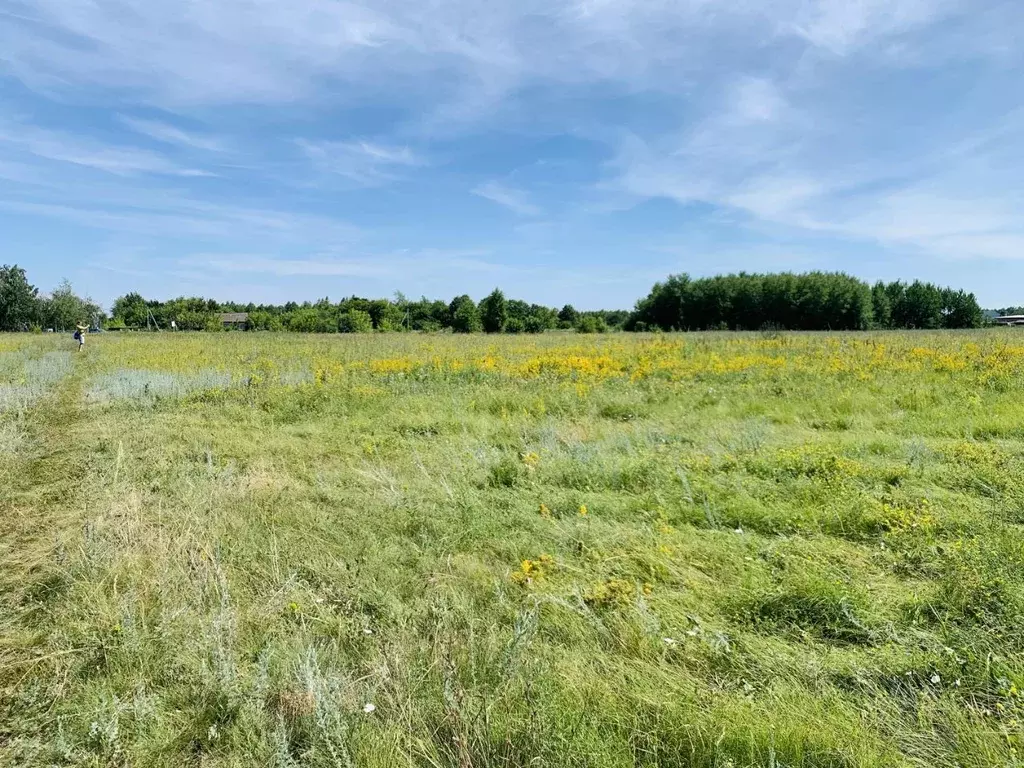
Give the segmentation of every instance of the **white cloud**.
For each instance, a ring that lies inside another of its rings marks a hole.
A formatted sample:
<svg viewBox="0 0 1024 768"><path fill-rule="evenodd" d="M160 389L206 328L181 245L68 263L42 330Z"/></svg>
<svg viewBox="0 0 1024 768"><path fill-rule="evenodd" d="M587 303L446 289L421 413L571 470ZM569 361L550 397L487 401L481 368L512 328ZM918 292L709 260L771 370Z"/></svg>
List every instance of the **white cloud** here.
<svg viewBox="0 0 1024 768"><path fill-rule="evenodd" d="M250 254L220 254L216 253L196 254L183 258L180 262L181 266L210 270L226 274L261 274L279 277L344 277L366 279L409 279L416 276L422 277L436 275L439 270L453 270L485 274L508 271L504 266L484 261L487 251L476 249L449 250L424 249L417 251L398 251L342 256L327 254L320 254L299 258L279 258L256 253Z"/></svg>
<svg viewBox="0 0 1024 768"><path fill-rule="evenodd" d="M967 4L962 0L757 0L726 4L704 0L652 0L643 4L613 0L524 0L512 4L460 0L425 5L417 0L295 0L286 4L251 0L77 2L68 0L15 0L0 34L7 69L35 89L68 94L81 87L117 88L163 104L279 103L324 96L341 102L358 93L376 94L382 81L420 101L425 97L454 115L493 111L507 95L528 82L615 83L679 93L720 70L722 53L793 37L840 54L911 31ZM334 81L346 84L338 90L319 87Z"/></svg>
<svg viewBox="0 0 1024 768"><path fill-rule="evenodd" d="M797 235L829 235L855 241L873 241L892 248L946 258L1024 258L1024 223L1017 212L1024 209L1024 183L1007 183L991 170L991 160L982 148L943 155L939 166L928 155L920 156L898 169L884 162L864 163L835 162L818 167L812 161L817 152L806 147L787 148L791 139L783 131L775 148L749 139L758 149L752 152L738 151L734 157L714 152L706 156L694 153L689 145L670 153L634 139L624 143L615 165L617 188L641 198L665 197L683 204L706 203L740 214L739 224L783 226ZM731 141L743 141L734 134Z"/></svg>
<svg viewBox="0 0 1024 768"><path fill-rule="evenodd" d="M919 113L911 114L902 99L918 97L906 89L907 72L900 90L866 92L859 62L820 62L817 69L799 65L773 74L737 73L718 89L718 97L692 103L691 118L680 130L623 137L603 186L639 199L668 198L684 205L705 204L748 229L783 228L796 237L833 237L838 244L872 240L895 252L947 257L1017 258L1024 228L1016 212L1024 208L1024 183L1012 169L1020 169L1014 149L1024 138L1022 112L989 101L983 110L961 110L930 119L932 104L922 99ZM801 35L833 53L849 54L859 46L894 38L957 12L953 2L851 0L847 3L811 2L802 12ZM886 58L867 76L880 80L894 63Z"/></svg>
<svg viewBox="0 0 1024 768"><path fill-rule="evenodd" d="M625 136L611 165L618 172L612 186L639 197L665 197L683 204L702 202L735 207L766 214L781 214L795 202L804 199L820 188L819 181L790 167L795 143L807 127L803 116L790 104L779 86L770 79L739 76L723 89L721 96L709 105L706 116L679 133L658 137L652 142L635 135Z"/></svg>
<svg viewBox="0 0 1024 768"><path fill-rule="evenodd" d="M0 191L0 208L106 232L125 232L156 240L193 237L195 249L259 250L264 239L294 255L318 253L363 235L344 221L287 210L338 210L343 204L332 175L363 188L381 187L417 173L480 173L475 160L506 160L495 133L590 140L573 178L591 180L600 143L618 151L598 185L618 202L662 198L706 208L733 227L785 229L799 235L874 242L948 258L956 254L1014 258L1024 232L1013 216L1022 201L1017 151L1023 135L1013 124L974 134L971 128L996 122L991 109L935 110L926 102L918 114L896 101L926 99L908 86L914 71L959 57L996 56L983 92L1021 56L1012 36L1023 19L1020 3L1002 3L999 15L963 0L651 0L523 0L519 2L384 0L204 0L10 0L0 27L1 72L62 103L61 108L86 103L166 118L122 118L132 131L161 143L157 150L105 143L79 133L0 124L0 176L14 182ZM280 276L383 275L379 257L276 259L271 255L218 257L216 270ZM471 191L523 217L522 231L541 232L541 208L525 190L492 180ZM418 253L390 257L425 282L429 264L457 264ZM298 140L294 136L326 136L325 121L374 140ZM212 152L230 153L235 166L216 165L217 183L200 182ZM568 242L590 224L582 212L553 242ZM558 208L582 209L570 183L550 173L567 195ZM474 130L484 137L469 150L452 136ZM519 178L497 162L482 173L506 180ZM203 200L231 183L231 205ZM467 268L481 273L501 266L467 258ZM427 161L451 156L447 169Z"/></svg>
<svg viewBox="0 0 1024 768"><path fill-rule="evenodd" d="M818 220L815 225L819 229L852 237L874 240L890 246L907 247L947 259L965 258L1024 259L1024 224L1017 214L1024 204L1024 195L1006 198L980 192L967 196L952 192L953 185L930 183L876 195L862 195L848 201L826 204L825 209L829 215Z"/></svg>
<svg viewBox="0 0 1024 768"><path fill-rule="evenodd" d="M173 0L163 3L135 0L116 2L65 2L61 0L15 0L15 10L32 22L6 24L0 30L0 40L9 68L27 83L48 90L62 90L72 83L122 88L179 103L218 102L287 101L313 92L310 76L329 73L355 52L380 45L399 34L382 15L352 3L312 0L284 4L247 0L212 0L202 3Z"/></svg>
<svg viewBox="0 0 1024 768"><path fill-rule="evenodd" d="M935 239L930 245L933 250L944 254L948 259L967 259L984 258L998 260L1024 260L1024 230L1019 229L1015 232L1007 233L954 235Z"/></svg>
<svg viewBox="0 0 1024 768"><path fill-rule="evenodd" d="M191 264L227 273L253 273L266 274L282 277L307 276L330 277L379 277L391 274L391 267L378 261L327 259L276 259L262 256L239 254L224 256L201 256L186 260L185 264Z"/></svg>
<svg viewBox="0 0 1024 768"><path fill-rule="evenodd" d="M366 295L387 295L397 289L412 295L449 296L466 292L480 298L499 284L512 296L554 304L581 290L591 291L600 286L621 286L629 281L648 286L660 273L647 274L633 266L626 268L593 266L582 275L577 269L562 269L550 265L512 265L500 263L496 254L486 249L439 249L361 251L344 255L329 252L286 258L261 253L196 253L180 259L177 266L194 281L204 282L221 290L225 284L235 286L249 275L256 282L260 276L287 279L289 285L313 285L318 293L362 291ZM596 308L599 304L585 303Z"/></svg>
<svg viewBox="0 0 1024 768"><path fill-rule="evenodd" d="M732 107L732 118L740 123L755 122L768 122L780 118L788 106L777 85L769 79L761 77L744 77L734 87L734 103Z"/></svg>
<svg viewBox="0 0 1024 768"><path fill-rule="evenodd" d="M162 155L148 150L107 144L61 131L52 131L25 124L10 124L0 123L0 150L14 151L23 158L25 152L44 160L81 166L121 176L144 174L190 177L211 176L210 171L180 166Z"/></svg>
<svg viewBox="0 0 1024 768"><path fill-rule="evenodd" d="M121 234L132 234L166 240L190 238L209 243L252 242L313 247L325 247L353 241L362 234L359 229L345 222L330 218L284 210L213 203L181 195L169 190L136 191L132 194L116 190L93 190L85 188L69 190L63 197L51 196L44 200L9 196L0 197L0 210L50 219L90 229Z"/></svg>
<svg viewBox="0 0 1024 768"><path fill-rule="evenodd" d="M496 181L490 181L479 186L472 190L473 194L505 207L522 216L535 216L541 214L541 209L537 206L530 202L525 192L508 187Z"/></svg>
<svg viewBox="0 0 1024 768"><path fill-rule="evenodd" d="M767 175L753 178L722 197L720 202L748 212L762 219L796 224L800 223L799 212L818 200L825 190L820 182L812 178L778 175ZM810 223L804 220L805 225Z"/></svg>
<svg viewBox="0 0 1024 768"><path fill-rule="evenodd" d="M166 123L123 116L120 119L129 127L136 132L163 143L188 147L207 151L218 152L225 150L225 145L222 140L185 131Z"/></svg>
<svg viewBox="0 0 1024 768"><path fill-rule="evenodd" d="M388 146L365 141L339 142L298 140L297 144L317 169L323 172L340 175L364 186L377 186L400 179L395 170L402 168L406 169L424 164L423 160L406 146Z"/></svg>
<svg viewBox="0 0 1024 768"><path fill-rule="evenodd" d="M859 201L868 208L838 223L844 230L881 239L913 241L961 235L987 234L1000 231L1018 218L1011 209L1013 205L1007 202L965 197L949 197L944 189L919 188L902 190Z"/></svg>
<svg viewBox="0 0 1024 768"><path fill-rule="evenodd" d="M837 54L845 54L869 40L894 36L932 22L957 11L959 4L950 0L817 0L801 6L791 24L793 31L813 44Z"/></svg>

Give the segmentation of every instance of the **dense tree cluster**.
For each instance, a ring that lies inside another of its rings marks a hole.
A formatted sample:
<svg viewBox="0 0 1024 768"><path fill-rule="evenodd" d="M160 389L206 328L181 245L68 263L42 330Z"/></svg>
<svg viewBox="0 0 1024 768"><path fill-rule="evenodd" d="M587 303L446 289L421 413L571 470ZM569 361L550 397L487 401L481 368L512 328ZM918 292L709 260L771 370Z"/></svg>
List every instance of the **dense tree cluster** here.
<svg viewBox="0 0 1024 768"><path fill-rule="evenodd" d="M901 282L869 284L843 273L812 272L804 274L736 274L692 280L686 275L675 275L655 285L650 294L638 302L635 311L625 325L628 330L660 329L667 330L756 330L766 328L801 330L829 330L974 328L983 325L984 315L973 294L918 281L908 284Z"/></svg>
<svg viewBox="0 0 1024 768"><path fill-rule="evenodd" d="M756 330L768 328L799 330L830 330L975 328L985 323L985 315L972 294L919 281L869 284L846 274L815 272L803 274L735 274L696 279L677 274L658 284L629 312L623 310L582 312L569 305L557 309L508 298L497 289L478 303L465 294L448 302L428 299L411 300L399 293L392 299L351 298L279 305L242 304L195 297L182 297L166 301L148 300L136 292L121 297L113 304L111 327L142 328L171 328L172 321L179 330L221 330L223 313L247 312L246 329L319 333L361 333L373 331L450 331L458 333L538 333L555 329L573 329L581 333L601 333L613 330ZM67 280L46 296L29 283L25 271L16 265L0 267L0 331L10 331L50 328L63 332L81 323L92 325L105 319L97 304L76 295ZM1001 314L1024 314L1012 307Z"/></svg>
<svg viewBox="0 0 1024 768"><path fill-rule="evenodd" d="M25 331L44 328L59 331L69 331L81 323L89 326L102 322L103 315L98 305L89 299L80 297L74 292L70 283L64 280L51 294L40 294L39 290L29 282L24 269L15 265L2 265L0 269L0 331Z"/></svg>
<svg viewBox="0 0 1024 768"><path fill-rule="evenodd" d="M128 328L169 327L172 319L180 330L212 330L221 328L220 313L245 312L248 316L247 328L252 330L291 331L318 333L386 331L435 331L450 330L457 333L538 333L554 329L575 329L581 332L601 332L622 328L629 316L625 311L578 312L571 305L559 310L506 297L498 289L478 303L467 295L461 295L448 302L427 299L411 300L398 293L393 300L352 297L334 303L328 299L300 304L268 305L243 304L185 297L164 301L147 300L136 292L117 298L112 309L114 323Z"/></svg>
<svg viewBox="0 0 1024 768"><path fill-rule="evenodd" d="M978 304L973 294L950 288L941 288L932 284L916 281L908 285L899 281L887 284L878 283L873 289L874 308L877 327L934 329L943 328L979 328L985 322L985 314ZM881 297L883 290L887 298Z"/></svg>

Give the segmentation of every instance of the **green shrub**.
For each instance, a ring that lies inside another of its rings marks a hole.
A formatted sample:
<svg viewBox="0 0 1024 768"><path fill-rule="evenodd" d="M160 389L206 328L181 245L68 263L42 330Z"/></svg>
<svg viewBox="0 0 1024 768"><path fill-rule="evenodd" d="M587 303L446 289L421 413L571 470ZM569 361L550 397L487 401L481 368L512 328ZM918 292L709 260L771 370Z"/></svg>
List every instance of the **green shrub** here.
<svg viewBox="0 0 1024 768"><path fill-rule="evenodd" d="M357 309L350 309L339 318L338 330L343 333L370 333L373 329L372 318L368 312Z"/></svg>
<svg viewBox="0 0 1024 768"><path fill-rule="evenodd" d="M450 306L451 323L453 331L457 333L474 333L482 330L482 324L479 309L469 296L463 295L453 300Z"/></svg>
<svg viewBox="0 0 1024 768"><path fill-rule="evenodd" d="M606 333L608 329L603 319L593 315L581 315L576 323L575 328L578 333L587 334Z"/></svg>

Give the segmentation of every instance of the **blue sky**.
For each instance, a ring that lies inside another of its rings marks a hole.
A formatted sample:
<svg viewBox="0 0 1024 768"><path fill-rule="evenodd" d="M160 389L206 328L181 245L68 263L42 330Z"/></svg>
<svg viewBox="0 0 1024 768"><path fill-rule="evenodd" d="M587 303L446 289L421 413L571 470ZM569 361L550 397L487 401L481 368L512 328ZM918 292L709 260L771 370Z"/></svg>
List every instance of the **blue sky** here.
<svg viewBox="0 0 1024 768"><path fill-rule="evenodd" d="M481 296L495 286L532 302L627 308L657 280L672 272L841 269L868 279L922 278L972 289L986 307L1024 302L1024 9L1020 0L518 0L380 0L371 3L309 0L0 0L0 262L18 262L44 290L65 278L104 304L132 289L160 299L182 294L278 302L350 295Z"/></svg>

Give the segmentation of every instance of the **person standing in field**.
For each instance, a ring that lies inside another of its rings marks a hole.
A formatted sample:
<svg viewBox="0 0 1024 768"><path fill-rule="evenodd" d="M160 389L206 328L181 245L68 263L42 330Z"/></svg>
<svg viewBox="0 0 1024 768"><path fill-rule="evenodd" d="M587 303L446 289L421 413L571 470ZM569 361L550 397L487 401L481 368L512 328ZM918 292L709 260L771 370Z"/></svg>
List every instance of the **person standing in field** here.
<svg viewBox="0 0 1024 768"><path fill-rule="evenodd" d="M79 352L83 351L84 347L85 339L85 335L88 331L88 327L79 325L76 325L76 330L74 337L79 343Z"/></svg>

